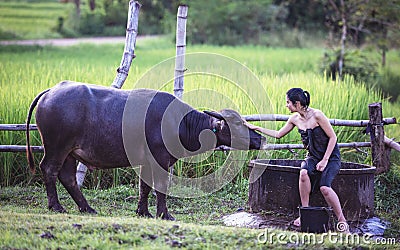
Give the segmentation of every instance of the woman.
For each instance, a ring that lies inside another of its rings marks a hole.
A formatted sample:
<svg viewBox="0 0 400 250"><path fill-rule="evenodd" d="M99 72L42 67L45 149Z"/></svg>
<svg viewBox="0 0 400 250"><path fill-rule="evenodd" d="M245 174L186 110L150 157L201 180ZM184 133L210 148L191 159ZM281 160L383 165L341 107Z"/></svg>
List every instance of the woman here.
<svg viewBox="0 0 400 250"><path fill-rule="evenodd" d="M309 206L309 194L318 186L329 206L331 206L339 222L347 222L342 211L338 196L330 186L334 178L340 170L340 152L337 143L337 137L327 117L320 110L309 107L310 101L310 94L300 88L292 88L286 94L286 106L291 112L296 114L291 115L286 124L278 131L264 128L245 122L248 127L267 135L278 139L286 135L295 127L297 127L302 139L302 141L308 152L306 159L302 162L301 167L299 181L299 188L301 204L304 208ZM294 221L294 225L300 226L300 217Z"/></svg>

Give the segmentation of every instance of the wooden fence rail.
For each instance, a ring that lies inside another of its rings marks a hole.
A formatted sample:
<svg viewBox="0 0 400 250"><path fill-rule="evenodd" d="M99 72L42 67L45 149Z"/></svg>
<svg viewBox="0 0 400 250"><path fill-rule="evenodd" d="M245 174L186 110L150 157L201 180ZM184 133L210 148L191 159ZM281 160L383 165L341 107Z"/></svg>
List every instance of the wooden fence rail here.
<svg viewBox="0 0 400 250"><path fill-rule="evenodd" d="M260 115L248 115L242 116L248 121L286 121L288 120L290 116L289 115L269 114L262 114ZM332 126L340 126L361 127L366 127L370 121L368 120L351 120L333 119L329 119L330 122ZM383 121L384 124L396 124L396 118L392 117L393 118L384 118Z"/></svg>
<svg viewBox="0 0 400 250"><path fill-rule="evenodd" d="M396 124L396 118L382 118L382 107L381 103L373 103L368 105L369 111L369 120L352 120L330 119L330 123L335 126L366 127L366 132L370 134L370 142L360 142L338 143L338 147L350 147L354 148L365 147L371 147L373 164L376 168L378 173L387 172L390 166L390 148L400 151L400 145L385 136L383 126L390 124ZM258 115L248 115L243 117L248 121L287 121L289 117L288 115L271 114L262 114ZM302 149L305 147L301 144L269 144L263 149L268 150L283 150ZM0 124L0 131L22 131L26 130L26 124ZM25 152L25 146L19 145L0 145L0 152ZM32 152L43 152L43 146L32 146ZM30 130L37 130L37 126L33 123L30 127ZM225 148L219 148L219 150L223 150Z"/></svg>
<svg viewBox="0 0 400 250"><path fill-rule="evenodd" d="M264 115L246 115L242 117L248 121L287 121L290 115L284 115L266 114ZM339 126L362 127L366 127L370 120L348 120L334 119L330 119L331 126ZM0 131L26 131L26 124L0 124ZM393 118L384 118L383 121L384 124L396 124L396 118L392 117ZM30 130L37 130L36 124L30 124Z"/></svg>
<svg viewBox="0 0 400 250"><path fill-rule="evenodd" d="M262 115L245 115L244 118L248 121L287 121L290 115L268 114L264 114ZM366 127L370 120L350 120L330 119L330 123L334 126ZM303 144L269 144L264 148L265 150L304 149ZM26 124L0 124L0 131L26 131ZM26 146L16 145L0 145L0 152L26 152ZM350 148L367 147L371 147L371 142L352 142L348 143L338 143L339 148ZM384 124L396 124L396 118L383 118ZM43 146L31 146L33 152L43 152ZM37 130L36 124L30 124L30 130Z"/></svg>

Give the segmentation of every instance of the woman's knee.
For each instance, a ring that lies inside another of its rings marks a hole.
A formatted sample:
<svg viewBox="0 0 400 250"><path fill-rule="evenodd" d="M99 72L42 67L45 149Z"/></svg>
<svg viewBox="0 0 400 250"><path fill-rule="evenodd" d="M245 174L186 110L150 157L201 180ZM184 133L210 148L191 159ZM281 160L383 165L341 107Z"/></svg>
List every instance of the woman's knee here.
<svg viewBox="0 0 400 250"><path fill-rule="evenodd" d="M306 169L301 169L300 172L300 177L299 175L300 181L308 181L309 179L308 173Z"/></svg>
<svg viewBox="0 0 400 250"><path fill-rule="evenodd" d="M320 189L321 192L324 197L329 195L331 193L332 189L331 187L325 186L321 186Z"/></svg>

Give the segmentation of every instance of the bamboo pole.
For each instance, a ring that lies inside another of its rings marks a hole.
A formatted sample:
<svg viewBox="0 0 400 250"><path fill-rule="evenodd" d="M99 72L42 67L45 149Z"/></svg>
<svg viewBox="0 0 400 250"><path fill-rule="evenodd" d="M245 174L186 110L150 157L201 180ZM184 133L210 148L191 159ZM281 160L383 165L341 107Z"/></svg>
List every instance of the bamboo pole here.
<svg viewBox="0 0 400 250"><path fill-rule="evenodd" d="M182 99L183 92L184 88L184 81L185 61L186 39L186 26L188 9L188 5L180 5L178 8L177 17L176 40L176 57L175 66L174 89L174 94L177 98Z"/></svg>
<svg viewBox="0 0 400 250"><path fill-rule="evenodd" d="M260 115L246 115L242 117L248 121L287 121L290 115L268 114L262 114ZM332 126L338 126L361 127L366 127L370 120L349 120L333 119L329 119ZM26 124L0 124L0 131L26 131ZM390 118L384 118L383 121L384 125L394 124L398 123L395 117ZM37 130L36 124L30 124L30 130Z"/></svg>
<svg viewBox="0 0 400 250"><path fill-rule="evenodd" d="M16 145L0 145L0 152L26 152L26 146ZM37 153L43 153L44 151L43 146L31 146L31 148L32 152Z"/></svg>
<svg viewBox="0 0 400 250"><path fill-rule="evenodd" d="M135 49L136 39L138 31L138 27L139 11L141 6L138 2L131 0L129 3L128 19L126 33L126 38L123 56L120 65L117 69L117 74L111 86L117 88L121 88L127 78L128 74L132 61L135 57L134 51Z"/></svg>
<svg viewBox="0 0 400 250"><path fill-rule="evenodd" d="M302 144L268 144L264 146L263 150L283 150L288 149L286 150L299 149L304 149L304 145ZM352 142L350 143L338 143L338 147L341 148L354 148L367 147L371 147L371 143L369 142ZM221 146L217 148L214 150L219 151L238 150L225 146Z"/></svg>
<svg viewBox="0 0 400 250"><path fill-rule="evenodd" d="M259 115L247 115L243 116L244 119L248 121L286 121L288 120L290 116L289 115L273 114L263 114ZM366 127L370 121L368 120L351 120L333 119L329 119L331 125L336 126L340 126L361 127ZM384 118L383 121L384 124L396 124L397 122L396 117L391 117L393 118Z"/></svg>
<svg viewBox="0 0 400 250"><path fill-rule="evenodd" d="M0 131L25 131L26 129L26 124L0 124ZM30 130L37 130L37 125L35 124L30 124L29 127Z"/></svg>
<svg viewBox="0 0 400 250"><path fill-rule="evenodd" d="M243 117L248 121L287 121L290 115L270 114L263 114L261 115L248 115ZM330 123L334 126L364 127L366 127L370 120L350 120L330 119ZM26 131L26 124L0 124L0 131ZM0 152L25 152L25 146L9 145L0 145ZM277 144L275 145L269 145L267 150L294 149L300 149L303 147L295 144ZM339 147L368 147L372 146L370 142L354 142L350 143L338 143ZM400 152L400 144L396 142L392 139L390 139L385 136L384 138L384 142L386 146L394 149ZM383 118L383 124L396 124L396 118ZM36 124L30 124L30 130L37 130ZM33 152L43 152L40 148L34 149L33 148Z"/></svg>
<svg viewBox="0 0 400 250"><path fill-rule="evenodd" d="M185 62L186 40L186 28L188 9L188 5L179 5L177 13L176 39L176 58L175 62L174 85L174 94L177 98L182 99L184 88L184 82ZM171 182L174 170L174 164L170 169L169 181Z"/></svg>
<svg viewBox="0 0 400 250"><path fill-rule="evenodd" d="M304 148L303 144L269 144L264 148L262 149L267 150L280 150L289 149L287 150L296 149L304 149ZM0 145L0 152L19 152L23 153L26 152L26 146L14 145ZM352 142L348 143L338 143L339 148L354 148L367 147L371 147L371 143L369 142ZM44 150L43 146L31 146L34 153L42 153L45 151ZM236 150L229 147L223 146L221 146L215 149L216 151L225 150ZM392 141L392 140L388 139L390 144L391 143L394 147L394 143L400 147L398 143Z"/></svg>
<svg viewBox="0 0 400 250"><path fill-rule="evenodd" d="M400 152L400 144L396 142L392 139L389 138L385 136L384 138L384 142L387 147L394 149L399 152Z"/></svg>
<svg viewBox="0 0 400 250"><path fill-rule="evenodd" d="M132 61L135 57L134 53L138 29L139 11L141 6L138 2L131 0L129 3L128 18L126 32L126 39L125 44L124 51L120 65L117 69L117 74L111 86L112 87L120 89L123 85L127 77ZM81 187L84 181L85 175L87 171L87 167L83 163L79 162L77 169L76 177L78 186Z"/></svg>

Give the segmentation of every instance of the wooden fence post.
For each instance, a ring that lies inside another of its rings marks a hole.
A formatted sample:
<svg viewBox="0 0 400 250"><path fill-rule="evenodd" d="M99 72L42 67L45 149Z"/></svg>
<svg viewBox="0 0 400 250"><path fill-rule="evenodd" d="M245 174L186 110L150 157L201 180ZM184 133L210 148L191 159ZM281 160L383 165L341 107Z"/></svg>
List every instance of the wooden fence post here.
<svg viewBox="0 0 400 250"><path fill-rule="evenodd" d="M384 126L383 128L382 103L373 103L368 105L369 109L370 131L371 144L372 158L373 164L376 168L376 174L379 174L388 171L390 166L390 150L389 153L386 149L384 139L385 141Z"/></svg>

